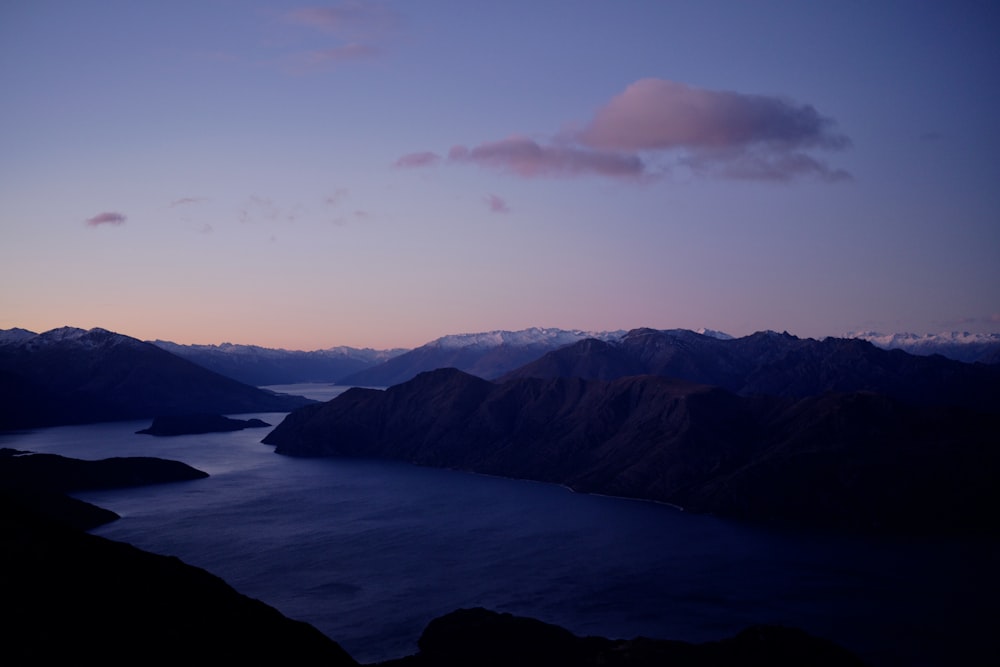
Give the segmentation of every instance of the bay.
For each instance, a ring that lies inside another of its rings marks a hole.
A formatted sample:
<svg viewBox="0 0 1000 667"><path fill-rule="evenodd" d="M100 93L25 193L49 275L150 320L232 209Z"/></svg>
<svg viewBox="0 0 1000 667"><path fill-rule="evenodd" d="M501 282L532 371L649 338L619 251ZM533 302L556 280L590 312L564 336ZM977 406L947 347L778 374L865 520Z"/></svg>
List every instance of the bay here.
<svg viewBox="0 0 1000 667"><path fill-rule="evenodd" d="M575 493L558 486L380 461L288 458L259 443L269 429L162 438L134 434L149 422L91 424L0 435L0 446L90 459L142 455L181 460L210 474L209 479L131 489L76 494L123 517L93 532L157 553L171 555L218 575L241 592L272 605L289 617L307 621L341 644L359 661L368 662L414 653L420 632L432 618L462 607L478 606L535 617L582 634L710 641L757 623L796 626L849 647L874 665L976 664L978 655L988 655L993 628L991 611L998 591L996 541L964 539L879 539L774 530L685 512L661 504ZM282 386L281 391L330 397L342 388ZM283 413L247 414L277 425Z"/></svg>

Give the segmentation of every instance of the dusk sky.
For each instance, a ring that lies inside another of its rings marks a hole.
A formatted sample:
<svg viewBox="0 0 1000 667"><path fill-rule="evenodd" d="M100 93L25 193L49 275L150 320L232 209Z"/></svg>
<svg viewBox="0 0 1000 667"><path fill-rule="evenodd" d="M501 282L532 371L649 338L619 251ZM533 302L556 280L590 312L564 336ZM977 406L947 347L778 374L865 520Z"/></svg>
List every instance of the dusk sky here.
<svg viewBox="0 0 1000 667"><path fill-rule="evenodd" d="M993 2L432 1L315 3L214 0L148 2L6 0L0 14L0 328L101 327L139 338L208 344L227 341L293 349L415 347L442 335L537 326L592 330L707 327L742 336L765 328L818 338L860 330L1000 332L1000 4Z"/></svg>

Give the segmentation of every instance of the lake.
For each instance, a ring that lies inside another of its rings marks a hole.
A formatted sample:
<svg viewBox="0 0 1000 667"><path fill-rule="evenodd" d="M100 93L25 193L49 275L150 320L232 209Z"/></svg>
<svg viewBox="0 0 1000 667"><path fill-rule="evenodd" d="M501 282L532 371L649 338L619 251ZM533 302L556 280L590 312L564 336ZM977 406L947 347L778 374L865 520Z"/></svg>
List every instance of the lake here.
<svg viewBox="0 0 1000 667"><path fill-rule="evenodd" d="M133 489L80 493L77 497L117 512L123 518L93 532L157 553L172 555L220 576L240 592L268 603L290 617L309 622L338 642L359 661L367 662L414 653L420 632L432 618L461 607L477 606L530 616L566 627L577 634L627 638L640 635L700 642L722 638L754 623L793 625L843 644L876 666L974 664L978 655L991 655L998 586L996 541L945 539L878 539L782 531L688 513L661 504L575 493L558 486L379 461L287 458L260 442L269 429L163 438L135 434L149 420L53 428L0 435L0 446L90 459L143 455L181 460L212 475L208 479ZM341 389L318 385L279 388L284 391L328 398ZM283 413L246 414L277 425Z"/></svg>

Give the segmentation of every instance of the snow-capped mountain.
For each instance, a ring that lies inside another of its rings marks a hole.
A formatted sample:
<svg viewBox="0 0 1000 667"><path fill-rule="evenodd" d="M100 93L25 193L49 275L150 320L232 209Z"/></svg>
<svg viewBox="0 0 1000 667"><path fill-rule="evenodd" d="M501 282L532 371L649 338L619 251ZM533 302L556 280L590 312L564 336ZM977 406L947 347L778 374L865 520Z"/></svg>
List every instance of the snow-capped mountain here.
<svg viewBox="0 0 1000 667"><path fill-rule="evenodd" d="M958 331L921 335L910 333L899 333L885 334L872 331L848 333L846 337L865 340L883 349L899 349L912 354L926 356L937 354L956 360L966 362L1000 363L1000 334L996 333L987 334L963 332Z"/></svg>
<svg viewBox="0 0 1000 667"><path fill-rule="evenodd" d="M446 349L470 348L475 349L488 349L502 346L523 347L557 347L570 344L586 338L596 338L602 340L615 340L626 334L625 330L598 332L535 327L517 331L500 330L487 332L446 335L425 345Z"/></svg>
<svg viewBox="0 0 1000 667"><path fill-rule="evenodd" d="M0 346L12 344L19 344L38 335L37 333L25 329L17 328L11 328L13 329L0 330Z"/></svg>
<svg viewBox="0 0 1000 667"><path fill-rule="evenodd" d="M334 383L348 375L379 364L406 351L402 349L378 350L367 348L359 349L344 346L312 351L304 351L268 348L251 345L238 345L226 342L220 345L184 345L162 340L153 340L152 344L218 373L255 386L316 382Z"/></svg>
<svg viewBox="0 0 1000 667"><path fill-rule="evenodd" d="M5 398L0 410L0 430L207 412L225 414L252 412L286 411L308 403L306 399L267 392L213 372L153 345L128 336L98 328L86 330L70 327L64 327L38 334L21 330L0 331L0 394Z"/></svg>
<svg viewBox="0 0 1000 667"><path fill-rule="evenodd" d="M735 338L727 333L716 330L704 328L700 328L693 331L699 334L720 340L731 340Z"/></svg>
<svg viewBox="0 0 1000 667"><path fill-rule="evenodd" d="M631 333L625 330L603 331L599 332L536 327L517 331L502 330L486 332L457 334L444 336L372 368L344 378L340 383L364 386L391 386L411 379L421 372L450 367L490 380L496 379L548 353L592 338L611 344L619 343ZM724 333L707 329L696 331L673 330L678 336L703 337L725 340L733 338Z"/></svg>

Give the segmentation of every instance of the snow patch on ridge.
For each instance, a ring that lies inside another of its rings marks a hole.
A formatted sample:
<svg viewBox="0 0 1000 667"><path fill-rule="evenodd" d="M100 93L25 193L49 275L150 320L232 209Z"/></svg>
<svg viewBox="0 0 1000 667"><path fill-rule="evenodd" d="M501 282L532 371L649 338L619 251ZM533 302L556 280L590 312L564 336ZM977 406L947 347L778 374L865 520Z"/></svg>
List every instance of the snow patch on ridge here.
<svg viewBox="0 0 1000 667"><path fill-rule="evenodd" d="M594 332L535 327L518 331L497 330L488 332L447 335L430 342L426 346L444 349L457 349L461 348L486 349L503 346L526 347L551 347L567 345L588 338L595 338L608 341L620 339L626 332L621 330L617 331Z"/></svg>
<svg viewBox="0 0 1000 667"><path fill-rule="evenodd" d="M874 331L849 332L845 337L864 340L884 349L898 349L912 354L926 356L937 354L963 362L974 362L978 361L995 362L1000 356L1000 333L983 334L964 331L955 331L920 335L912 333L896 333L886 334Z"/></svg>

